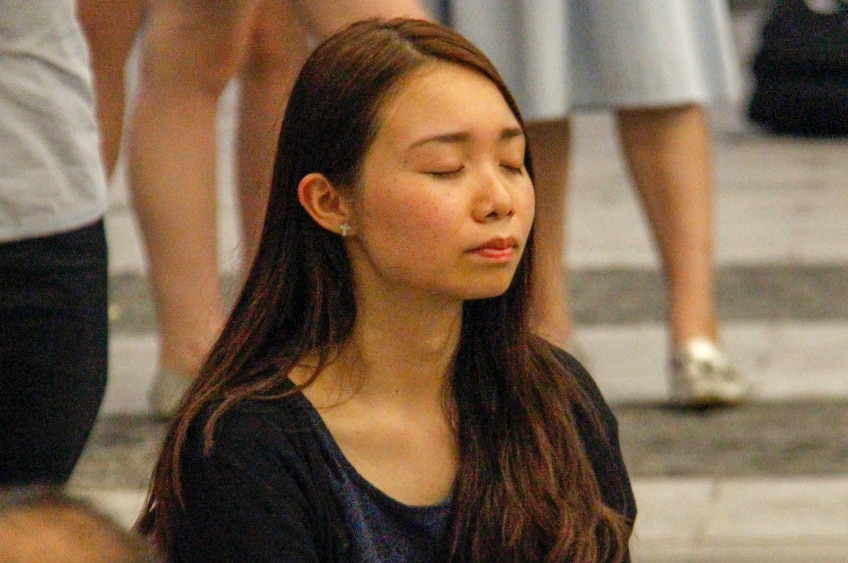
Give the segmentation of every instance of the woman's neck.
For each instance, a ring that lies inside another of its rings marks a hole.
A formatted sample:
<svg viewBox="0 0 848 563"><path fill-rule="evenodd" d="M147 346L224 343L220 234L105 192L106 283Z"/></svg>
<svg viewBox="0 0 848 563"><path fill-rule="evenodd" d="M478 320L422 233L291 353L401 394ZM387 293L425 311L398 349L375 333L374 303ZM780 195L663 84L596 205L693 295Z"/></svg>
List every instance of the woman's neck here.
<svg viewBox="0 0 848 563"><path fill-rule="evenodd" d="M432 302L423 304L407 301L401 306L394 306L386 299L371 306L367 303L360 303L357 308L357 318L350 337L342 346L336 359L324 371L315 383L324 389L319 393L317 389L310 393L322 406L352 400L385 404L431 406L435 400L441 403L444 398L444 387L453 362L460 335L462 320L462 304L434 306Z"/></svg>
<svg viewBox="0 0 848 563"><path fill-rule="evenodd" d="M414 400L441 394L454 358L460 335L462 320L462 308L449 306L435 307L431 304L420 306L408 302L399 307L390 307L384 302L375 307L360 307L352 334L339 359L343 361L348 360L352 375L361 381L360 392L378 399Z"/></svg>
<svg viewBox="0 0 848 563"><path fill-rule="evenodd" d="M454 482L458 457L451 415L446 404L445 388L459 339L462 317L462 307L422 308L410 304L402 309L389 307L383 302L378 308L358 307L356 322L350 337L341 348L338 355L303 392L317 410L345 457L364 478L386 494L405 504L428 505L445 500Z"/></svg>

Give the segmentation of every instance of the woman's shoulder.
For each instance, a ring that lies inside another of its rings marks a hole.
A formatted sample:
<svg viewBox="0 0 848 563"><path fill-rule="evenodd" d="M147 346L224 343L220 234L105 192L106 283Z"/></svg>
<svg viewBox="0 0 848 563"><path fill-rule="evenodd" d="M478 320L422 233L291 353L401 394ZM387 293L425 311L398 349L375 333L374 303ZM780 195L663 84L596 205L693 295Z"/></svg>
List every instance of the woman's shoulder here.
<svg viewBox="0 0 848 563"><path fill-rule="evenodd" d="M263 457L285 458L288 464L295 460L307 461L315 447L314 428L305 400L299 392L293 390L291 394L268 399L248 398L227 406L219 400L206 406L192 422L187 438L187 449L208 459L238 458L244 461L252 458Z"/></svg>
<svg viewBox="0 0 848 563"><path fill-rule="evenodd" d="M566 351L550 344L546 344L554 356L563 365L567 377L573 378L581 388L584 401L574 400L572 407L585 450L593 467L605 501L609 505L630 518L635 518L636 512L635 500L629 478L620 447L617 419L594 379L580 362Z"/></svg>
<svg viewBox="0 0 848 563"><path fill-rule="evenodd" d="M600 389L595 380L585 367L571 354L565 350L547 341L543 341L543 345L563 367L567 377L571 377L579 384L580 388L590 402L604 417L613 416L611 411Z"/></svg>
<svg viewBox="0 0 848 563"><path fill-rule="evenodd" d="M334 500L326 464L321 455L317 437L300 393L267 399L245 399L226 407L221 402L210 404L192 421L181 462L185 526L181 533L181 549L198 556L191 560L272 560L301 561L333 560L323 556L333 552L339 512ZM222 528L217 515L227 514L228 525ZM255 532L245 535L244 530Z"/></svg>

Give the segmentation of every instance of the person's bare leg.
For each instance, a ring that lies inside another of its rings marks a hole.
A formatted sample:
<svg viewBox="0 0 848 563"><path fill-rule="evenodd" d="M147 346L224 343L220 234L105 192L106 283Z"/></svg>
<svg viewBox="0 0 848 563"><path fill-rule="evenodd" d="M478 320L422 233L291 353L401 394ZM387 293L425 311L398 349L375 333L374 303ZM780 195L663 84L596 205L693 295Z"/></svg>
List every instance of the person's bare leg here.
<svg viewBox="0 0 848 563"><path fill-rule="evenodd" d="M224 316L216 250L216 156L215 131L216 105L221 92L240 67L248 42L253 13L260 0L152 0L144 38L137 97L128 133L129 171L133 200L146 246L160 331L160 367L179 373L194 374L223 323Z"/></svg>
<svg viewBox="0 0 848 563"><path fill-rule="evenodd" d="M294 4L303 15L304 19L313 31L320 36L327 36L353 21L376 17L407 17L431 20L432 18L417 0L295 0Z"/></svg>
<svg viewBox="0 0 848 563"><path fill-rule="evenodd" d="M94 86L97 98L97 115L101 138L101 154L108 177L112 175L120 150L123 130L125 96L124 67L141 25L147 0L78 0L78 17L89 44Z"/></svg>
<svg viewBox="0 0 848 563"><path fill-rule="evenodd" d="M734 405L744 401L750 393L750 384L729 362L718 344L718 324L714 301L714 283L713 182L709 128L704 108L694 105L650 109L622 110L618 112L619 133L632 178L639 193L662 259L668 292L671 359L669 367L671 401L686 407Z"/></svg>
<svg viewBox="0 0 848 563"><path fill-rule="evenodd" d="M295 1L265 0L259 8L245 62L241 74L242 82L237 160L238 179L244 256L243 273L249 266L258 247L265 211L276 143L284 107L297 74L308 53L307 26L317 34L327 35L355 19L377 16L390 16L430 17L417 2L409 0L305 0Z"/></svg>
<svg viewBox="0 0 848 563"><path fill-rule="evenodd" d="M620 138L632 178L640 196L662 260L667 283L672 350L688 340L699 337L714 341L718 338L713 291L713 183L709 127L703 109L698 104L678 107L654 109L622 110L617 113Z"/></svg>
<svg viewBox="0 0 848 563"><path fill-rule="evenodd" d="M528 131L535 178L536 210L534 229L535 235L535 275L531 298L531 324L538 333L557 345L565 347L571 332L571 314L566 283L567 277L563 258L566 244L565 211L570 152L570 120L564 120L530 123Z"/></svg>
<svg viewBox="0 0 848 563"><path fill-rule="evenodd" d="M278 136L285 106L295 79L308 53L307 31L299 19L299 15L286 0L264 0L257 12L246 59L241 70L241 90L237 144L237 180L239 196L243 252L242 273L246 274L258 247L266 209Z"/></svg>

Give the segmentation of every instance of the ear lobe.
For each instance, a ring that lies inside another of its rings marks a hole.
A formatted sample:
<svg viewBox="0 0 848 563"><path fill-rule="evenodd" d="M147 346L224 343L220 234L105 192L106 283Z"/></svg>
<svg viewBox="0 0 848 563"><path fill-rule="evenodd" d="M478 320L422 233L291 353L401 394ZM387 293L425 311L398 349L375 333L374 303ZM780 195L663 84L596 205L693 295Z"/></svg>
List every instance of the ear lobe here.
<svg viewBox="0 0 848 563"><path fill-rule="evenodd" d="M330 231L340 234L343 225L348 223L350 210L347 201L325 175L318 173L310 173L301 180L298 186L298 199L302 206L317 224Z"/></svg>

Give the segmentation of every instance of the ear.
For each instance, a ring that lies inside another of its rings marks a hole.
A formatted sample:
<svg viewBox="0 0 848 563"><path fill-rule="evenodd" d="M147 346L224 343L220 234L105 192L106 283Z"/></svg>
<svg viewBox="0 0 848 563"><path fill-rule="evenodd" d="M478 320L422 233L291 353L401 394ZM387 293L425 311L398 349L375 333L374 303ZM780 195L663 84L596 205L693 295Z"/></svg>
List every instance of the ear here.
<svg viewBox="0 0 848 563"><path fill-rule="evenodd" d="M302 206L317 224L332 232L345 235L350 228L349 224L350 214L350 206L347 200L323 174L317 173L310 173L301 180L298 186L298 199Z"/></svg>

